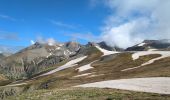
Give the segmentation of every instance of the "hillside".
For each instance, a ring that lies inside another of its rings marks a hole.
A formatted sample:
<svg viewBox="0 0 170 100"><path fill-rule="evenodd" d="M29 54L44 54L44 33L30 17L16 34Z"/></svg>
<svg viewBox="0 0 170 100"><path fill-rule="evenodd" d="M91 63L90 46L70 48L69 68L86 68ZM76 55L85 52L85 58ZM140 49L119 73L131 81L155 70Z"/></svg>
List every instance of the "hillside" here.
<svg viewBox="0 0 170 100"><path fill-rule="evenodd" d="M36 65L31 67L36 68L34 74L30 74L26 73L25 66L23 66L23 73L31 76L19 80L11 82L12 83L7 82L1 85L0 93L1 93L0 97L3 98L13 95L17 95L16 99L19 98L25 99L31 96L33 100L40 98L33 96L34 93L40 96L46 94L53 97L50 98L56 98L61 95L61 99L66 98L66 99L77 98L81 97L86 99L90 98L88 93L93 93L91 98L94 99L99 95L104 99L110 98L123 99L127 97L131 99L136 98L142 98L143 96L147 97L145 99L151 98L160 99L169 99L170 89L169 91L170 85L170 52L160 49L155 50L139 51L136 50L132 51L122 51L122 49L118 51L110 51L110 49L102 47L99 43L89 43L86 45L80 45L76 43L71 42L71 47L67 43L63 45L62 50L71 50L76 53L73 55L63 55L65 58L59 62L53 63L48 67L44 63L44 69L36 69L40 67ZM50 62L50 57L57 58L62 56L56 56L58 51L53 51L47 52L48 49L55 46L50 46L46 45L41 47L37 43L32 46L22 50L15 54L4 59L10 62L15 58L26 56L31 60L41 56L42 58L42 62ZM30 55L33 51L41 54L34 55ZM84 98L81 93L85 93L85 91L88 91ZM59 92L64 91L64 94L56 94ZM20 69L14 71L17 73L21 71ZM75 93L78 95L73 95L73 97L69 97L69 96L73 94ZM44 57L51 53L53 54L48 57ZM5 90L9 95L4 94ZM63 97L63 95L69 95L67 97ZM130 92L132 91L139 91L137 92ZM89 87L87 88L81 88L82 87ZM122 89L120 90L114 90L116 89ZM140 93L144 91L146 93ZM13 65L15 68L17 66ZM79 91L78 93L74 91ZM111 50L115 50L114 48ZM24 94L20 93L24 92ZM130 91L123 91L128 90ZM56 54L53 53L56 52Z"/></svg>

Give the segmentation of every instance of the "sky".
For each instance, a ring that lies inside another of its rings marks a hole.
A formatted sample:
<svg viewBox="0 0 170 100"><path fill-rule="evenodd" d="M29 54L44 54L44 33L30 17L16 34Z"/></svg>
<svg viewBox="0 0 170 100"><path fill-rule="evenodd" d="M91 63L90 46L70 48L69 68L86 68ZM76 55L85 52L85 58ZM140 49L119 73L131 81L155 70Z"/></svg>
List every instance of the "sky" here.
<svg viewBox="0 0 170 100"><path fill-rule="evenodd" d="M82 43L86 43L87 41L88 40L78 39L72 35L78 34L89 35L91 34L98 35L100 32L99 26L102 25L102 21L105 17L108 14L107 9L101 8L94 9L91 7L90 0L0 0L0 44L11 45L23 45L25 46L30 45L30 41L44 40L45 41L52 38L58 41L62 42L74 40L72 41L78 41Z"/></svg>
<svg viewBox="0 0 170 100"><path fill-rule="evenodd" d="M107 0L0 0L0 45L23 46L28 46L36 42L36 41L46 43L44 42L49 42L53 43L58 42L77 41L83 44L87 43L88 41L97 42L104 41L108 44L112 46L118 46L124 48L137 44L146 39L170 39L170 27L169 29L170 21L170 10L168 10L170 6L170 0Z"/></svg>

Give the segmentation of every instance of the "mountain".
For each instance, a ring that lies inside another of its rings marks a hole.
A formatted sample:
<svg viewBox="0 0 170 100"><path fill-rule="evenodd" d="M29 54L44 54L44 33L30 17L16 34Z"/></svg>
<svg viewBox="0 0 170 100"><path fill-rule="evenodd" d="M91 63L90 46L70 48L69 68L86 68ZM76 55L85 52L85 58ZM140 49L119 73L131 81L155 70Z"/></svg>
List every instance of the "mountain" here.
<svg viewBox="0 0 170 100"><path fill-rule="evenodd" d="M25 47L19 46L12 46L0 45L0 59L5 58L3 57L7 57L15 53L24 48Z"/></svg>
<svg viewBox="0 0 170 100"><path fill-rule="evenodd" d="M114 47L107 45L106 42L103 41L97 44L102 48L107 49L105 50L116 51L123 51L123 49L116 46Z"/></svg>
<svg viewBox="0 0 170 100"><path fill-rule="evenodd" d="M82 45L77 42L69 41L71 42L61 43L57 43L53 44L43 43L36 42L36 43L13 54L9 56L4 55L4 53L0 55L0 73L1 73L7 76L8 78L13 79L22 79L31 77L44 71L47 71L54 68L56 66L65 62L83 55L85 56L87 55L94 56L93 58L96 59L95 57L95 51L99 50L98 49L97 47L101 47L101 50L105 50L110 51L106 53L106 55L112 54L111 50L112 51L116 51L121 52L123 51L123 49L116 47L112 47L108 45L104 42L97 43L91 42L85 45ZM136 51L155 50L168 50L168 49L170 45L169 40L144 40L143 42L134 46L127 48L126 51ZM111 59L109 58L104 58L107 59Z"/></svg>
<svg viewBox="0 0 170 100"><path fill-rule="evenodd" d="M10 46L4 45L0 45L0 53L13 54L24 48L23 46Z"/></svg>
<svg viewBox="0 0 170 100"><path fill-rule="evenodd" d="M73 97L77 99L84 97L86 99L90 99L94 97L102 98L105 100L109 97L114 98L116 93L120 93L119 99L124 99L128 98L133 99L134 95L143 99L143 97L147 95L147 99L153 98L158 100L163 98L163 96L170 98L167 94L170 94L170 85L167 83L170 83L170 51L165 51L169 47L168 40L145 40L140 44L130 47L146 47L140 51L136 51L139 49L132 49L135 51L122 51L122 49L117 48L109 46L103 42L98 43L90 42L86 45L82 45L76 42L57 43L52 45L39 43L37 42L29 47L25 48L14 54L7 57L2 58L0 61L0 98L4 98L9 96L13 96L9 99L26 99L30 96L35 99L41 99L41 97L45 95L45 99L72 99ZM62 95L68 95L64 98ZM109 94L113 91L113 95ZM59 94L64 92L66 94ZM158 51L154 50L158 48ZM102 93L98 91L103 91ZM104 95L102 95L104 91Z"/></svg>
<svg viewBox="0 0 170 100"><path fill-rule="evenodd" d="M141 43L131 47L127 48L126 51L138 51L153 50L170 50L170 40L166 39L162 39L164 40L145 40Z"/></svg>
<svg viewBox="0 0 170 100"><path fill-rule="evenodd" d="M76 42L71 41L71 42L62 43L58 43L51 45L50 45L47 43L40 43L36 42L36 43L28 47L21 50L14 54L4 58L2 54L2 59L0 62L0 68L1 68L0 72L6 75L7 77L16 79L25 78L31 77L31 76L51 68L55 65L59 63L63 62L72 58L75 57L82 55L87 55L91 50L88 48L93 48L95 45L89 45L91 44L83 45L82 45ZM109 48L108 47L103 41L102 43L96 44L97 45L101 46L104 48ZM112 48L110 47L109 47L110 50Z"/></svg>
<svg viewBox="0 0 170 100"><path fill-rule="evenodd" d="M43 70L64 60L69 58L69 56L73 55L77 54L76 53L80 48L80 44L73 42L68 42L64 44L53 44L55 45L44 44L36 42L36 43L32 45L29 47L25 48L10 56L6 57L1 60L1 65L0 65L2 69L9 69L7 70L2 70L3 73L7 74L8 77L17 78L24 77L28 77L35 73L38 73Z"/></svg>

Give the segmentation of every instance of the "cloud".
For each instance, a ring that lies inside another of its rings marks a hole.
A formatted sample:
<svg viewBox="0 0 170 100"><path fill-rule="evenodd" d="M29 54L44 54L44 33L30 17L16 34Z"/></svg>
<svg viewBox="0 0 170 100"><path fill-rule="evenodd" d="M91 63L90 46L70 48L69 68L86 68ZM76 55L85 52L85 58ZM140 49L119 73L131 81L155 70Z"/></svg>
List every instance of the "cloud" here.
<svg viewBox="0 0 170 100"><path fill-rule="evenodd" d="M71 29L76 29L76 26L71 24L67 24L59 21L51 20L50 21L51 23L59 27Z"/></svg>
<svg viewBox="0 0 170 100"><path fill-rule="evenodd" d="M0 39L3 40L13 40L17 41L20 40L19 35L18 37L18 33L14 33L5 31L0 31Z"/></svg>
<svg viewBox="0 0 170 100"><path fill-rule="evenodd" d="M59 43L53 38L44 38L40 36L38 36L36 40L36 42L42 43L43 44L47 44L51 46L57 44L55 43ZM35 41L33 40L29 41L32 43L30 44L35 44Z"/></svg>
<svg viewBox="0 0 170 100"><path fill-rule="evenodd" d="M0 18L3 19L9 20L12 21L16 21L16 19L10 16L6 15L4 15L0 14Z"/></svg>
<svg viewBox="0 0 170 100"><path fill-rule="evenodd" d="M55 39L51 38L48 38L47 41L48 45L52 46L53 45L56 43Z"/></svg>
<svg viewBox="0 0 170 100"><path fill-rule="evenodd" d="M104 23L105 23L102 28L101 36L105 42L106 41L109 44L113 46L119 46L125 48L129 46L131 46L140 42L145 39L162 39L167 38L165 39L170 39L170 27L169 29L170 23L170 19L169 21L170 15L170 11L169 13L170 5L170 0L121 0L101 0L102 4L110 9L112 13L105 19Z"/></svg>
<svg viewBox="0 0 170 100"><path fill-rule="evenodd" d="M142 41L145 36L145 30L148 30L150 24L148 20L144 18L139 18L141 19L137 19L120 25L116 27L107 28L107 29L102 32L106 32L101 35L101 38L105 41L110 45L114 46L118 46L124 48L134 45L136 43L138 43ZM141 23L140 24L140 25L137 24Z"/></svg>
<svg viewBox="0 0 170 100"><path fill-rule="evenodd" d="M32 45L35 44L34 40L30 40L30 42Z"/></svg>
<svg viewBox="0 0 170 100"><path fill-rule="evenodd" d="M36 42L42 43L43 44L47 42L46 39L42 38L44 37L38 36L36 40Z"/></svg>

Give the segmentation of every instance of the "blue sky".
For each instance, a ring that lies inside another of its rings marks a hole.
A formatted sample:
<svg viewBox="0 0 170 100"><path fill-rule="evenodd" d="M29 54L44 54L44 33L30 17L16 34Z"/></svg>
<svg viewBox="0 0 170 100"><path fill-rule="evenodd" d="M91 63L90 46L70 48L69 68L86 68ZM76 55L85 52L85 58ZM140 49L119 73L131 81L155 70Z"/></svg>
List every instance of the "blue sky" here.
<svg viewBox="0 0 170 100"><path fill-rule="evenodd" d="M105 7L98 7L94 9L93 8L90 0L0 0L0 44L7 45L15 45L26 46L30 45L30 40L34 40L35 41L40 37L44 39L50 38L54 38L58 41L64 42L67 41L74 40L78 41L82 43L86 43L87 41L88 40L78 39L71 35L76 33L86 35L86 34L90 34L99 35L100 33L100 27L103 23L103 21L109 12Z"/></svg>
<svg viewBox="0 0 170 100"><path fill-rule="evenodd" d="M170 19L170 11L169 13L170 5L170 0L0 0L0 44L6 45L21 46L27 46L31 44L30 41L39 41L44 42L51 41L55 40L60 42L64 42L72 40L77 41L84 44L88 41L93 41L97 42L100 41L104 41L108 44L112 46L117 46L122 48L126 48L132 46L141 42L146 39L170 39Z"/></svg>

